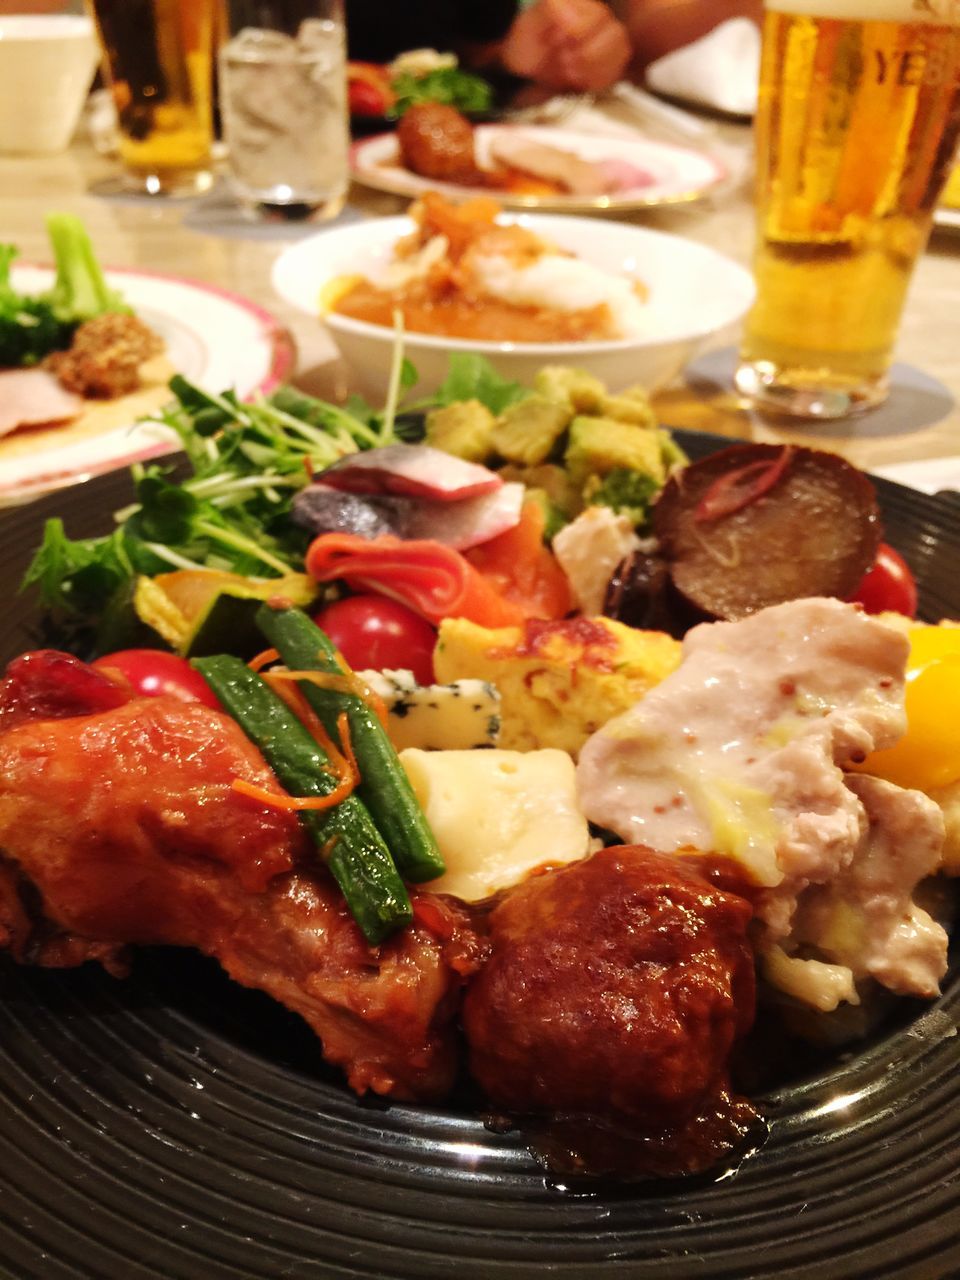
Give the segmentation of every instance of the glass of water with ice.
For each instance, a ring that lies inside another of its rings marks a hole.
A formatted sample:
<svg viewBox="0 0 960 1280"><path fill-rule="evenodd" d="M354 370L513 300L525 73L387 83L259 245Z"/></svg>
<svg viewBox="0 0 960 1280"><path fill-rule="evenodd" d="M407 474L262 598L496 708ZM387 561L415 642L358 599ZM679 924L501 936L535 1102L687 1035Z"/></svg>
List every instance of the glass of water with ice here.
<svg viewBox="0 0 960 1280"><path fill-rule="evenodd" d="M342 0L226 0L230 36L220 49L218 62L222 124L234 186L244 207L254 215L296 218L323 218L335 216L343 206L349 181L348 162L349 131L346 100L345 41Z"/></svg>

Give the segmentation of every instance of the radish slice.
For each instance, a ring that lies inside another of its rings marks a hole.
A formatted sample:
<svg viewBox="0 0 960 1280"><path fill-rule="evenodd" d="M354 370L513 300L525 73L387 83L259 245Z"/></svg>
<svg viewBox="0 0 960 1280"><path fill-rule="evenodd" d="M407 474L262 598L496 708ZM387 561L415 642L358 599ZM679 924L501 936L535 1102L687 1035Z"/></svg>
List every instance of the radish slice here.
<svg viewBox="0 0 960 1280"><path fill-rule="evenodd" d="M496 473L480 465L468 462L430 446L398 444L349 455L321 473L318 478L331 487L354 493L396 494L429 499L438 502L450 502L490 493L502 486L503 481Z"/></svg>

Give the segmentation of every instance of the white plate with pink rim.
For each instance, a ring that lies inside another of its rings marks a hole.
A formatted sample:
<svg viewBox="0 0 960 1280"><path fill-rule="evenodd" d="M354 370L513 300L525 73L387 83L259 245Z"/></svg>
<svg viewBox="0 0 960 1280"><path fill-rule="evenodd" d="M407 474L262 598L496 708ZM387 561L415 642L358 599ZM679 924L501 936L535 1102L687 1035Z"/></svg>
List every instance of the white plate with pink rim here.
<svg viewBox="0 0 960 1280"><path fill-rule="evenodd" d="M692 202L705 196L728 177L725 166L713 153L637 136L608 135L544 125L493 124L474 128L476 159L481 168L488 167L491 141L505 133L565 150L589 162L606 166L623 184L618 190L598 196L521 194L493 188L452 184L423 178L402 166L395 134L383 134L355 143L352 150L353 178L369 187L413 198L428 190L438 190L451 199L462 200L478 194L492 195L505 207L547 209L566 212L639 209Z"/></svg>
<svg viewBox="0 0 960 1280"><path fill-rule="evenodd" d="M244 297L205 283L136 269L112 269L105 272L108 283L122 294L127 303L165 342L167 359L172 368L207 390L217 392L233 389L243 400L269 393L290 375L296 359L292 338L271 313ZM139 414L133 407L127 419L124 402L116 402L107 428L77 437L68 424L61 429L17 432L0 441L0 506L23 502L65 485L80 482L103 472L167 454L178 448L178 438L169 428L136 420ZM11 284L27 295L42 292L54 281L52 268L18 263L11 272Z"/></svg>

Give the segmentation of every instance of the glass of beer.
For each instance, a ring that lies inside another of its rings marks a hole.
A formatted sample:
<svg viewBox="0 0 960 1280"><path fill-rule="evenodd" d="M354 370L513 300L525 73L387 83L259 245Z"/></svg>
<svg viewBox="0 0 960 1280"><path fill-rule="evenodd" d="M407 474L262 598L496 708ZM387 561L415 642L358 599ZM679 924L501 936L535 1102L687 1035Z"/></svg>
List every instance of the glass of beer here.
<svg viewBox="0 0 960 1280"><path fill-rule="evenodd" d="M211 185L213 38L214 15L217 0L86 0L96 23L118 118L120 155L125 169L125 185L148 194L186 195L201 192Z"/></svg>
<svg viewBox="0 0 960 1280"><path fill-rule="evenodd" d="M937 200L949 174L960 129L960 0L767 0L756 127L758 228L755 256L756 302L748 317L736 377L737 388L760 408L814 418L836 418L877 405L887 395L887 373L911 274L928 237Z"/></svg>

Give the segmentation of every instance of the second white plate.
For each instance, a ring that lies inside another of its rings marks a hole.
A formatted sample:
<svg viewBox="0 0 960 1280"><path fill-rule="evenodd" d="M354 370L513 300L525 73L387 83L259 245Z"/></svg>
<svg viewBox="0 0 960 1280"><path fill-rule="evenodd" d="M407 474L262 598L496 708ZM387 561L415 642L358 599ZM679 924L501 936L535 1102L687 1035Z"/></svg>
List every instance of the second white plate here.
<svg viewBox="0 0 960 1280"><path fill-rule="evenodd" d="M493 195L504 207L534 207L567 212L608 209L625 210L688 202L701 198L728 175L719 159L704 151L646 139L609 136L551 126L496 124L478 126L475 131L477 161L484 167L492 139L506 133L562 149L590 162L621 161L644 173L645 180L614 194L590 197L573 195L551 196L518 195L487 188L464 186L425 179L401 166L395 134L383 134L355 144L352 151L353 177L368 186L396 194L414 197L429 189L442 191L448 198L461 200L479 194Z"/></svg>
<svg viewBox="0 0 960 1280"><path fill-rule="evenodd" d="M167 359L173 368L207 390L219 392L231 388L242 398L268 393L290 374L295 360L291 336L269 312L245 298L204 283L137 270L110 270L105 273L109 283L120 291L131 307L165 342ZM50 490L116 468L170 452L178 442L167 429L136 424L137 411L93 434L71 435L70 427L7 437L7 443L18 447L5 449L0 441L0 505L23 501ZM41 292L53 282L52 269L22 264L12 270L13 287L26 294ZM32 438L35 447L21 447Z"/></svg>

